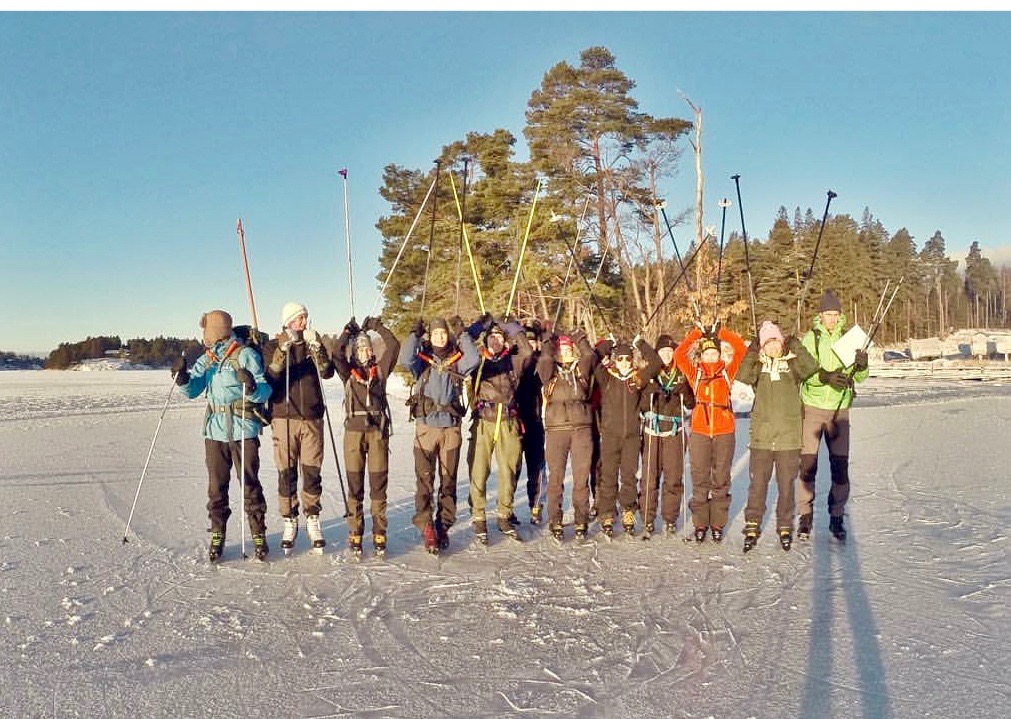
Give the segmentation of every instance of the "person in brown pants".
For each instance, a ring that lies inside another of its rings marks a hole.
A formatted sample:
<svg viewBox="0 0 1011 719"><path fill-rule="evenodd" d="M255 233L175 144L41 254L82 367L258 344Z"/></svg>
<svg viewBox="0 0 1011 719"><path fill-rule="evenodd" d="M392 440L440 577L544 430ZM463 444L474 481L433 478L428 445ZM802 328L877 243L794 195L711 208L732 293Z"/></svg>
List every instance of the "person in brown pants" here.
<svg viewBox="0 0 1011 719"><path fill-rule="evenodd" d="M564 335L543 340L536 370L543 385L543 414L545 433L545 456L548 469L547 510L549 528L553 536L560 541L563 537L562 504L566 467L571 457L572 471L572 498L576 538L586 538L590 516L590 494L589 481L593 451L592 426L594 420L590 400L592 376L597 357L583 332L577 331L570 336Z"/></svg>
<svg viewBox="0 0 1011 719"><path fill-rule="evenodd" d="M367 317L359 328L353 317L336 340L334 356L336 370L344 384L345 431L343 449L348 485L348 502L349 548L354 555L361 555L364 529L363 507L365 486L365 473L367 467L374 552L379 556L385 555L387 543L387 494L389 455L390 415L385 385L395 366L401 344L378 317ZM377 357L369 334L371 330L382 339L382 352Z"/></svg>

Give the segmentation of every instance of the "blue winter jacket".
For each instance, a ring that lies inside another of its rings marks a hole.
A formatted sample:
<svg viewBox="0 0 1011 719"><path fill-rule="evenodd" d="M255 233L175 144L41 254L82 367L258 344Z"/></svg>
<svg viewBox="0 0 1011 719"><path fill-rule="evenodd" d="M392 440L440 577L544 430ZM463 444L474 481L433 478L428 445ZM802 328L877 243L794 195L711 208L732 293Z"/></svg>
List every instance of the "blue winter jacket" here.
<svg viewBox="0 0 1011 719"><path fill-rule="evenodd" d="M236 376L238 367L247 369L256 381L256 391L246 395L247 402L264 403L270 398L272 390L265 376L261 359L255 350L240 345L234 335L218 342L200 357L189 371L190 381L180 389L191 400L206 392L208 405L203 432L204 437L212 440L225 442L256 437L262 432L262 424L248 411L243 421L242 414L243 385Z"/></svg>
<svg viewBox="0 0 1011 719"><path fill-rule="evenodd" d="M422 392L429 401L420 404L423 413L417 417L419 422L436 427L452 427L461 425L461 417L457 417L451 412L434 408L439 407L448 407L455 404L462 406L462 377L472 373L480 363L479 353L471 337L465 332L458 339L458 349L462 353L459 359L453 363L449 371L445 371L433 364L422 386L418 382L412 390L412 395ZM420 338L412 332L408 336L402 347L399 362L410 371L416 383L430 365L424 358L432 351L430 346L422 343Z"/></svg>

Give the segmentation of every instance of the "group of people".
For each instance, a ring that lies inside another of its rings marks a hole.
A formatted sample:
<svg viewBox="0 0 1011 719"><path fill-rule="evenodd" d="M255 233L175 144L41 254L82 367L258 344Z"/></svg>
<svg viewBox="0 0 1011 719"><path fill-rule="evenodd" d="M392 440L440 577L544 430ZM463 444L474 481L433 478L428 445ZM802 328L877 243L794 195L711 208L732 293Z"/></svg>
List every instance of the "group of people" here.
<svg viewBox="0 0 1011 719"><path fill-rule="evenodd" d="M691 475L690 520L696 542L722 541L729 520L731 471L736 444L736 422L730 393L735 379L755 388L750 426L750 481L743 533L745 553L756 547L765 517L768 486L775 471L778 493L774 523L781 546L788 551L796 533L801 539L811 536L819 447L826 440L832 474L828 503L831 534L845 540L844 511L848 497L849 411L855 384L868 376L866 351L858 350L849 366L832 349L846 328L840 300L829 289L822 295L812 328L801 339L786 336L772 321L763 322L751 344L725 326L693 327L680 342L662 333L653 346L638 334L630 341L607 339L592 344L584 331L560 332L534 320L524 325L483 314L468 326L458 317L416 321L402 345L378 317L349 321L335 341L330 355L319 334L308 327L308 310L293 302L282 309L282 331L259 352L223 310L213 310L200 319L206 351L190 368L182 357L171 367L176 382L191 399L206 393L205 454L209 477L210 560L220 559L229 515L228 484L233 464L243 476L244 506L257 558L267 556L264 494L258 479L259 435L269 422L278 472L278 506L283 522L281 548L292 551L298 534L300 513L312 548L320 552L326 543L320 524L325 405L322 382L337 373L344 387L343 458L347 476L348 543L352 553L362 554L365 525L364 497L367 483L373 551L384 555L387 542L387 494L391 416L386 384L398 363L410 373L409 417L415 425L413 450L416 482L414 522L429 553L445 551L458 516L458 471L468 422L469 515L474 539L487 544L489 514L502 536L520 541L514 501L524 464L530 523L547 525L553 538L564 540L563 498L569 481L575 537L585 539L595 518L603 535L611 538L619 521L624 532L634 535L638 519L647 538L655 532L658 516L666 533L675 534L683 503L686 455ZM493 460L497 471L496 497L489 507L488 486ZM372 334L382 339L378 355Z"/></svg>

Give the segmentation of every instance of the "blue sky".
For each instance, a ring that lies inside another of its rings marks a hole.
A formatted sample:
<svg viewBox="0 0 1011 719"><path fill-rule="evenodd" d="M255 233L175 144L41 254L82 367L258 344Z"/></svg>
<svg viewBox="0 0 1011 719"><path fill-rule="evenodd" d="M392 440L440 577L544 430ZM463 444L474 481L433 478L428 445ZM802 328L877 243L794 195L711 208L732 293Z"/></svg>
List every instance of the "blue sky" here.
<svg viewBox="0 0 1011 719"><path fill-rule="evenodd" d="M735 197L731 175L739 172L749 236L766 236L779 206L810 208L820 217L828 188L838 193L831 211L859 217L867 206L890 232L907 227L920 247L939 228L957 260L975 239L991 259L1010 261L1011 161L1011 13L817 13L771 12L567 13L354 12L333 13L1 13L0 21L0 269L0 350L43 351L93 335L194 337L201 312L221 306L243 323L250 319L234 222L243 218L260 327L275 332L284 301L305 302L318 330L335 332L349 317L341 168L347 167L358 319L375 306L380 238L373 224L390 209L378 195L383 167L390 163L427 170L441 147L473 131L512 130L522 159L527 156L522 131L527 100L549 67L562 60L578 65L579 51L595 44L608 47L632 79L642 111L691 117L679 89L704 110L704 168L707 174L707 224L715 224L720 196ZM693 204L694 169L684 160L679 177L664 184L669 208ZM734 207L727 227L740 225Z"/></svg>

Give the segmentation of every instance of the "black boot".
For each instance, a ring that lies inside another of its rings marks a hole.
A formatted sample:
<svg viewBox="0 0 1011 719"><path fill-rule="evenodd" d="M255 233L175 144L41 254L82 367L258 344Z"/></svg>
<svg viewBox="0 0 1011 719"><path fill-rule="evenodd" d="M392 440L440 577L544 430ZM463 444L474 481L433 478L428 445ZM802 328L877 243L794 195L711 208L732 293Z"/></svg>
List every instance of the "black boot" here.
<svg viewBox="0 0 1011 719"><path fill-rule="evenodd" d="M844 526L844 521L842 516L834 517L830 517L830 525L829 527L830 531L835 538L841 542L845 541L847 536L846 530Z"/></svg>

